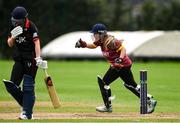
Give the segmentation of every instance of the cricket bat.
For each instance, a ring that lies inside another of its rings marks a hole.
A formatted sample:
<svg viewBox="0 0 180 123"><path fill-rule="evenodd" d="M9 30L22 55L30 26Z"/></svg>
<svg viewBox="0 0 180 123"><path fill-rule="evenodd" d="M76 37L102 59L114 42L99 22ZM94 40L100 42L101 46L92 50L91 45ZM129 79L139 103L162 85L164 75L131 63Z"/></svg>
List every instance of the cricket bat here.
<svg viewBox="0 0 180 123"><path fill-rule="evenodd" d="M42 69L44 70L45 76L44 80L48 91L49 95L50 96L53 107L56 108L60 107L60 103L59 98L58 96L54 85L50 75L48 75L47 70L47 68Z"/></svg>

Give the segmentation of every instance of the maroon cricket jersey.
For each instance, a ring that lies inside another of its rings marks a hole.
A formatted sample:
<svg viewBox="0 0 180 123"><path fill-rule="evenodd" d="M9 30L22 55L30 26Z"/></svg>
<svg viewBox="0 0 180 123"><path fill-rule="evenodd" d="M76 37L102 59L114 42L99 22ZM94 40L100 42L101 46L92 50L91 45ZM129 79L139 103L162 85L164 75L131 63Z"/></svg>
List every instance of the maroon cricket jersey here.
<svg viewBox="0 0 180 123"><path fill-rule="evenodd" d="M116 67L115 64L115 59L120 57L121 49L120 51L112 50L108 49L104 44L98 41L97 41L93 43L97 46L100 46L101 48L101 50L103 55L111 65L111 66ZM127 67L131 66L132 62L128 56L127 53L124 57L121 65L123 66L121 67ZM119 40L115 39L116 41L120 46L118 47L122 46L122 42ZM108 37L110 36L109 34ZM105 40L104 42L106 42Z"/></svg>

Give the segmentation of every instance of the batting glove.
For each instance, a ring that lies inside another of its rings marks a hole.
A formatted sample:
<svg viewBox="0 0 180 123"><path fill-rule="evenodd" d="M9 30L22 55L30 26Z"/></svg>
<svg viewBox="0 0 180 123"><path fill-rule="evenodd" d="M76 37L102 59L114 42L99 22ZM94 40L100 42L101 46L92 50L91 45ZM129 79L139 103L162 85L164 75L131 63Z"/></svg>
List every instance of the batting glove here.
<svg viewBox="0 0 180 123"><path fill-rule="evenodd" d="M75 47L76 48L83 48L87 47L87 43L86 42L81 40L81 38L76 42Z"/></svg>
<svg viewBox="0 0 180 123"><path fill-rule="evenodd" d="M15 38L19 35L23 33L23 30L21 26L18 26L14 28L11 32L12 39L13 38Z"/></svg>
<svg viewBox="0 0 180 123"><path fill-rule="evenodd" d="M41 66L42 69L47 69L48 67L47 61L45 60L43 60Z"/></svg>
<svg viewBox="0 0 180 123"><path fill-rule="evenodd" d="M43 61L41 57L37 57L35 58L36 62L36 66L40 67L41 69L42 67Z"/></svg>

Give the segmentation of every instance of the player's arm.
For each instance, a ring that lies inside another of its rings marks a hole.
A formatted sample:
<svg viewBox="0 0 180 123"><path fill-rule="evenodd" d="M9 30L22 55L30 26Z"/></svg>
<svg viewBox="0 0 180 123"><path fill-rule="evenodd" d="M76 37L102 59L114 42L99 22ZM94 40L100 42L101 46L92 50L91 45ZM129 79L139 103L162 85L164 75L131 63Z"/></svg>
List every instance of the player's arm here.
<svg viewBox="0 0 180 123"><path fill-rule="evenodd" d="M36 58L39 57L40 57L41 51L40 46L40 42L39 38L35 38L34 40L35 48Z"/></svg>
<svg viewBox="0 0 180 123"><path fill-rule="evenodd" d="M13 47L14 46L16 37L23 33L23 30L21 26L18 26L16 27L11 31L7 41L9 47Z"/></svg>
<svg viewBox="0 0 180 123"><path fill-rule="evenodd" d="M34 38L34 40L33 40L35 45L35 49L36 59L35 57L36 62L36 66L40 67L41 68L45 68L43 64L43 60L40 55L41 53L40 45L40 41L39 38Z"/></svg>
<svg viewBox="0 0 180 123"><path fill-rule="evenodd" d="M7 42L9 47L13 47L15 43L15 39L11 37L8 37Z"/></svg>
<svg viewBox="0 0 180 123"><path fill-rule="evenodd" d="M120 52L120 54L119 58L123 59L126 54L126 50L124 46L123 45L116 51Z"/></svg>
<svg viewBox="0 0 180 123"><path fill-rule="evenodd" d="M94 44L87 44L87 48L92 49L96 48L97 46Z"/></svg>
<svg viewBox="0 0 180 123"><path fill-rule="evenodd" d="M120 65L123 61L124 58L126 54L126 50L122 43L123 42L119 40L116 40L112 41L108 44L107 45L108 49L112 50L116 50L115 51L120 53L119 57L115 59L115 64Z"/></svg>
<svg viewBox="0 0 180 123"><path fill-rule="evenodd" d="M115 51L120 53L120 54L119 58L122 59L123 59L126 54L126 50L123 44L122 43L123 40L115 40L111 41L111 42L107 44L108 49L112 50L116 50Z"/></svg>
<svg viewBox="0 0 180 123"><path fill-rule="evenodd" d="M121 52L120 53L119 57L115 59L115 65L120 66L118 67L122 67L123 60L126 54L126 50L124 46L122 44L121 48L120 46L117 52Z"/></svg>
<svg viewBox="0 0 180 123"><path fill-rule="evenodd" d="M93 49L97 47L94 43L92 44L87 44L84 40L83 42L80 38L76 43L75 46L75 48L86 48Z"/></svg>

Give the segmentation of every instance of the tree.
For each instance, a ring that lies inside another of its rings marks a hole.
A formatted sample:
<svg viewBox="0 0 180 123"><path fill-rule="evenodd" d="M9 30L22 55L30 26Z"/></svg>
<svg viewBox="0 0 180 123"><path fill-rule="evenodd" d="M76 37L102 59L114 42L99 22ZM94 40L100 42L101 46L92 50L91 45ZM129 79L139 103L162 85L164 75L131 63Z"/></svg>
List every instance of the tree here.
<svg viewBox="0 0 180 123"><path fill-rule="evenodd" d="M153 1L146 1L142 6L142 8L141 12L142 12L139 18L139 28L145 30L152 30L156 29L154 24L156 23L157 9L157 4Z"/></svg>

